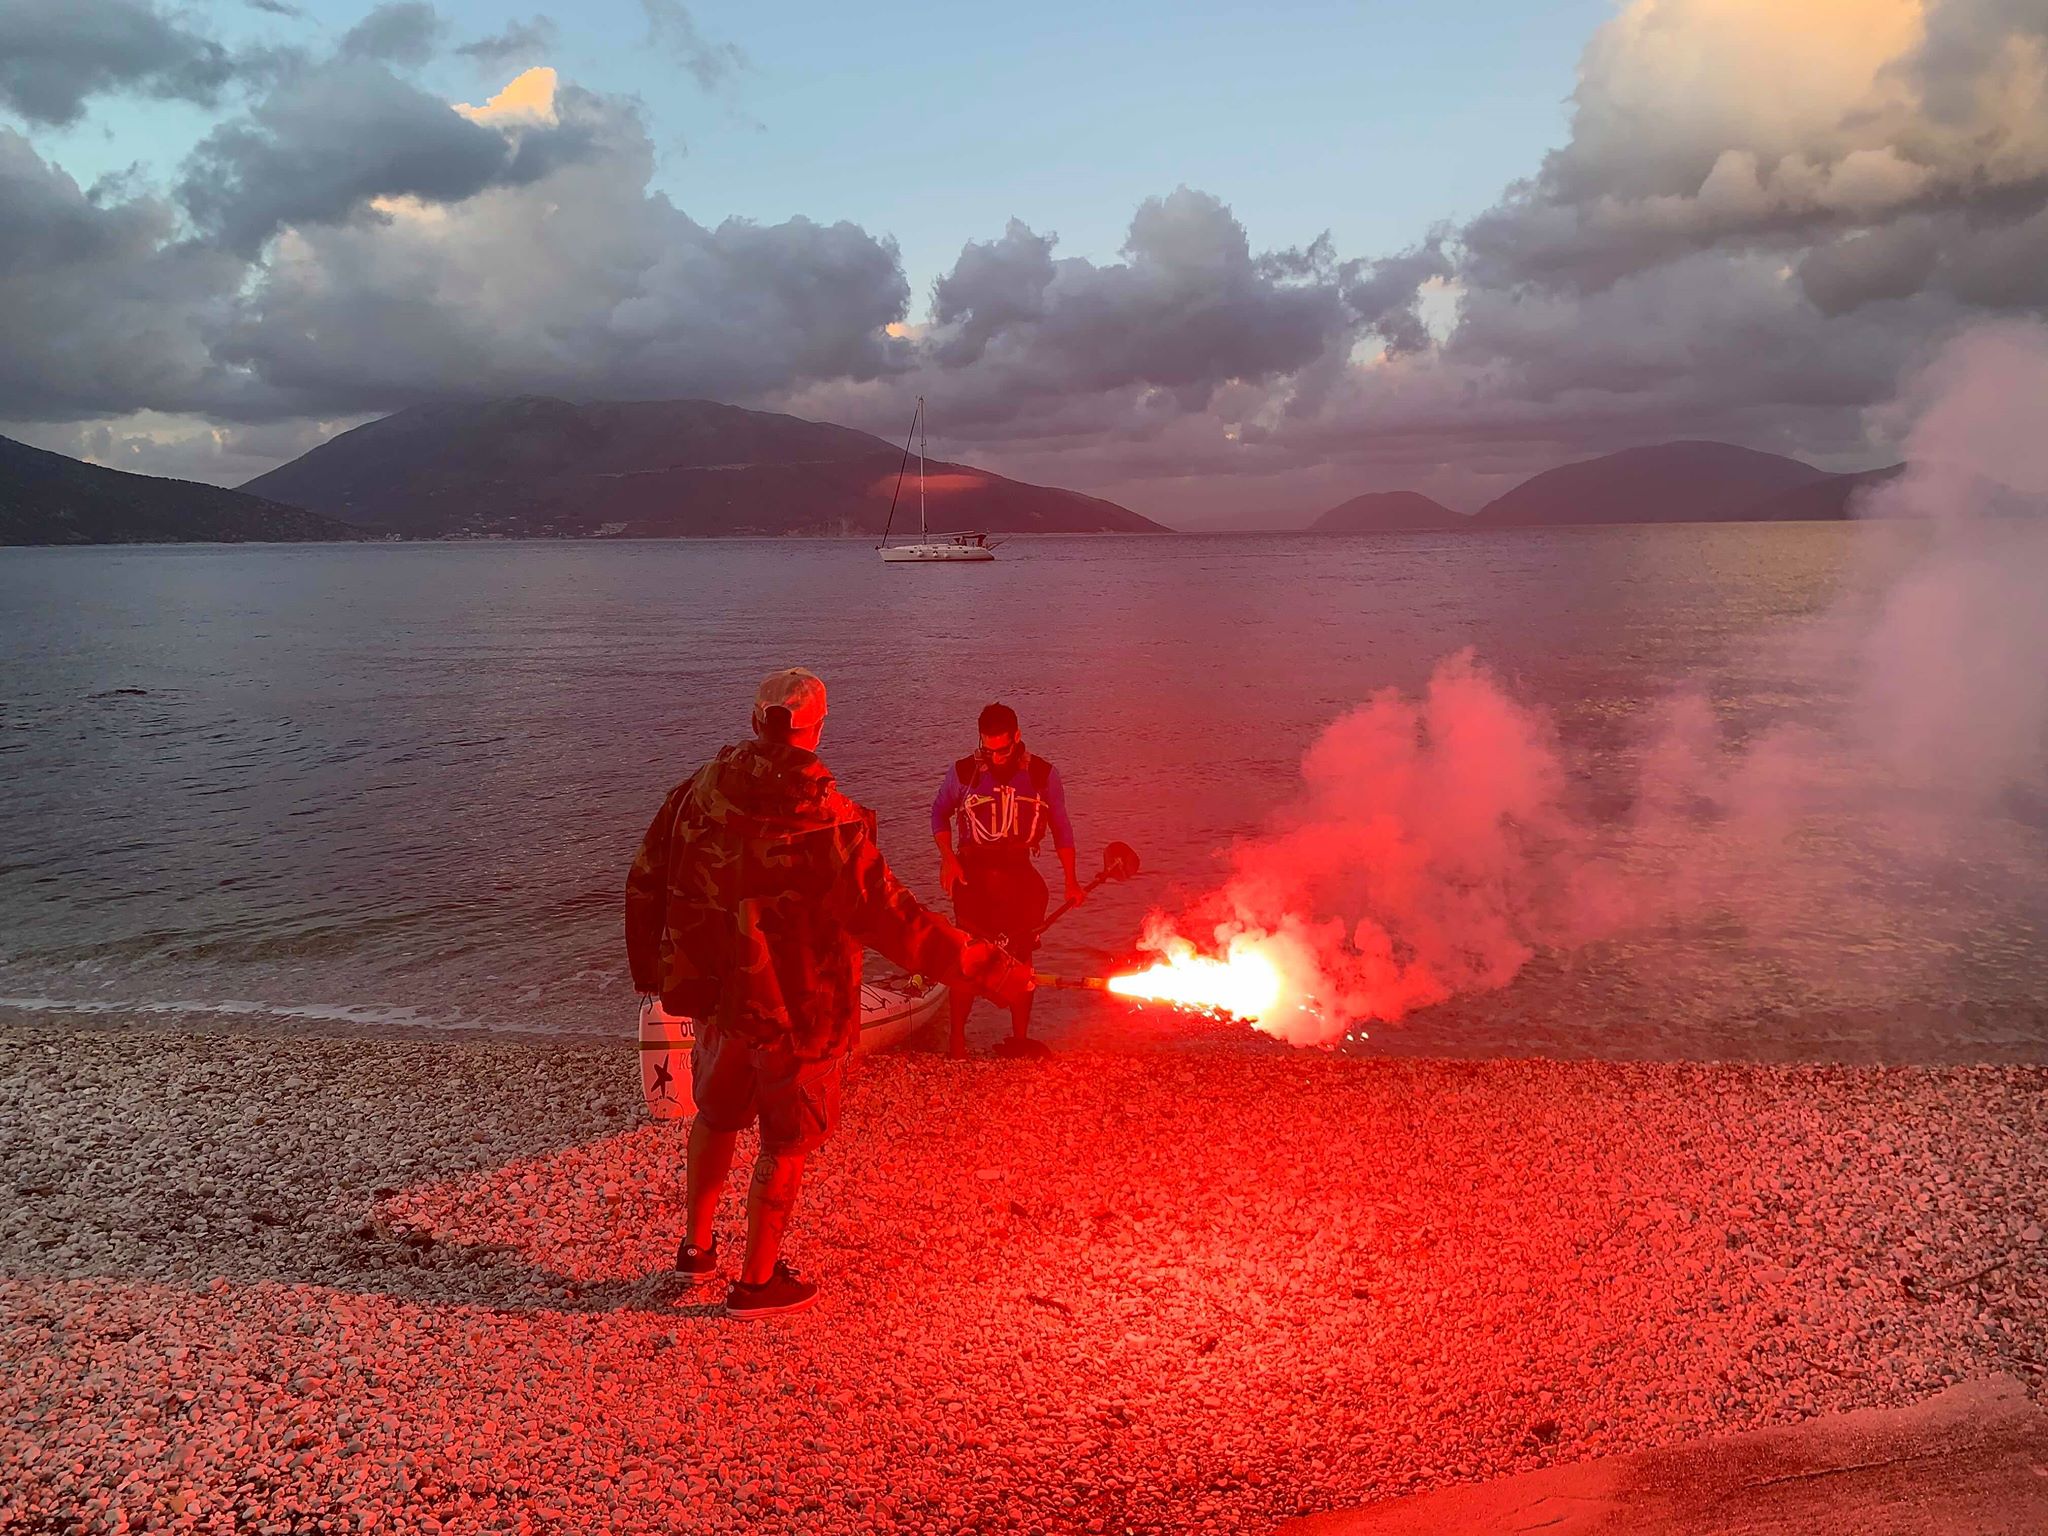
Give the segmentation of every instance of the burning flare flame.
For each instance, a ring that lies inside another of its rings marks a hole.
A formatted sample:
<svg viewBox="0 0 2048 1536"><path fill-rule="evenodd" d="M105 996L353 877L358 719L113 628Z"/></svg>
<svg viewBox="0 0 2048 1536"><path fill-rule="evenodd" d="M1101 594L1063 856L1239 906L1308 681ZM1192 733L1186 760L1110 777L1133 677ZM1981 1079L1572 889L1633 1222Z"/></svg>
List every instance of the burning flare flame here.
<svg viewBox="0 0 2048 1536"><path fill-rule="evenodd" d="M1233 942L1226 957L1199 954L1190 942L1177 938L1169 942L1165 959L1142 971L1108 978L1107 991L1137 1000L1163 1003L1197 1012L1258 1023L1276 1013L1286 1000L1288 988L1279 965L1254 942Z"/></svg>

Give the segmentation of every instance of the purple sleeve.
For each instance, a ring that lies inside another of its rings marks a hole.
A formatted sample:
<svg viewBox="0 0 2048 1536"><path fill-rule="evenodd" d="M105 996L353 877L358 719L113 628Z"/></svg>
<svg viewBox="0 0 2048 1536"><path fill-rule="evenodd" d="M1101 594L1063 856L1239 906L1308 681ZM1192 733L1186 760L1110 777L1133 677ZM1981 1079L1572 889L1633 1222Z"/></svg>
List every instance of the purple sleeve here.
<svg viewBox="0 0 2048 1536"><path fill-rule="evenodd" d="M949 831L954 814L960 804L964 791L958 773L949 769L933 802L931 812L931 829L934 835Z"/></svg>
<svg viewBox="0 0 2048 1536"><path fill-rule="evenodd" d="M1045 790L1048 816L1051 826L1055 848L1059 850L1072 849L1076 844L1066 805L1063 783L1056 767L1047 774Z"/></svg>

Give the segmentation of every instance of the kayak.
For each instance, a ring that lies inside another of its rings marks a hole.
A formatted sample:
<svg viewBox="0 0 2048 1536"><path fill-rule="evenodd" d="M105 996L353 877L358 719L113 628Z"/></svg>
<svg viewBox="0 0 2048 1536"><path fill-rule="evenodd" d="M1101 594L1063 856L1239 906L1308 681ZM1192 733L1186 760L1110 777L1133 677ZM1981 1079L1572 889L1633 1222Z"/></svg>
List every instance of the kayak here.
<svg viewBox="0 0 2048 1536"><path fill-rule="evenodd" d="M691 1090L690 1059L695 1027L692 1019L667 1013L656 997L641 1003L638 1024L640 1067L644 1100L651 1115L658 1119L681 1119L695 1113ZM910 1039L937 1020L946 1007L948 988L915 976L897 975L861 983L861 1028L856 1048L861 1054L886 1049Z"/></svg>
<svg viewBox="0 0 2048 1536"><path fill-rule="evenodd" d="M875 982L863 981L861 989L861 1030L857 1050L863 1053L884 1049L910 1039L937 1019L946 1006L948 990L944 984L927 982L921 977L900 975Z"/></svg>

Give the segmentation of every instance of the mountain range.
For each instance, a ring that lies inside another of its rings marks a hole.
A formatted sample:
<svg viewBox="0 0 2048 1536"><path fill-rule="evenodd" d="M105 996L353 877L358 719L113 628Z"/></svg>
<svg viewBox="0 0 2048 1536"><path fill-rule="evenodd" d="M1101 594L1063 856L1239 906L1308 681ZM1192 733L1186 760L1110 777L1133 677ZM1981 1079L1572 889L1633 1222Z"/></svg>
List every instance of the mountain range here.
<svg viewBox="0 0 2048 1536"><path fill-rule="evenodd" d="M1829 478L1826 472L1784 456L1718 442L1682 441L1626 450L1557 467L1530 478L1489 503L1474 515L1474 527L1516 527L1635 522L1686 522L1744 520L1759 502Z"/></svg>
<svg viewBox="0 0 2048 1536"><path fill-rule="evenodd" d="M1899 477L1907 467L1902 463L1860 472L1830 475L1821 480L1797 484L1761 500L1752 507L1751 514L1756 520L1777 521L1805 521L1844 520L1853 515L1855 498L1862 492L1875 489Z"/></svg>
<svg viewBox="0 0 2048 1536"><path fill-rule="evenodd" d="M1680 441L1625 450L1556 467L1526 479L1467 518L1415 492L1383 492L1359 496L1330 509L1309 525L1311 531L1338 532L1436 531L1649 523L1823 520L1847 519L1855 493L1898 475L1903 465L1847 474L1830 473L1788 457L1717 441Z"/></svg>
<svg viewBox="0 0 2048 1536"><path fill-rule="evenodd" d="M299 507L207 484L135 474L101 467L0 437L0 545L156 542L239 542L353 540L366 537L362 530Z"/></svg>
<svg viewBox="0 0 2048 1536"><path fill-rule="evenodd" d="M917 475L904 475L902 447L849 428L699 400L576 404L543 396L412 407L345 433L236 490L109 470L0 438L0 544L361 539L369 537L574 537L772 534L879 534L893 515L897 537L917 532ZM1309 525L1317 532L1383 533L1653 522L1834 520L1851 516L1855 494L1900 474L1901 466L1835 475L1787 457L1718 442L1684 441L1630 449L1541 471L1467 517L1413 491L1370 492L1334 506ZM931 461L924 486L931 529L997 532L1161 531L1161 525L1105 499L1011 480L970 465Z"/></svg>
<svg viewBox="0 0 2048 1536"><path fill-rule="evenodd" d="M243 486L246 490L369 527L414 536L646 536L883 532L904 462L903 447L853 429L700 400L576 404L541 396L417 407L357 427ZM994 532L1164 531L1159 524L1107 500L1005 478L967 465L934 461L926 467L925 490L932 530L978 529ZM896 536L918 532L917 479L913 463L894 514Z"/></svg>

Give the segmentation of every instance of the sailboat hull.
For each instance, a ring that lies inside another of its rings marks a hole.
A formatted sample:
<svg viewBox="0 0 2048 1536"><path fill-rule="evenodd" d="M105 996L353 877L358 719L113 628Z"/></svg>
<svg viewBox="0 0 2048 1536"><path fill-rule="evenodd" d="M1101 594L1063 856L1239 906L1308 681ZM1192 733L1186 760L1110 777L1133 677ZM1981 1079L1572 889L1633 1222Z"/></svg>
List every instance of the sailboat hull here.
<svg viewBox="0 0 2048 1536"><path fill-rule="evenodd" d="M985 545L921 543L883 547L880 552L883 561L889 563L944 563L989 561L995 558L993 550Z"/></svg>

